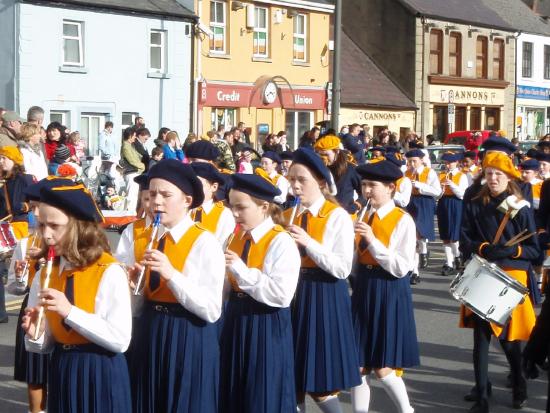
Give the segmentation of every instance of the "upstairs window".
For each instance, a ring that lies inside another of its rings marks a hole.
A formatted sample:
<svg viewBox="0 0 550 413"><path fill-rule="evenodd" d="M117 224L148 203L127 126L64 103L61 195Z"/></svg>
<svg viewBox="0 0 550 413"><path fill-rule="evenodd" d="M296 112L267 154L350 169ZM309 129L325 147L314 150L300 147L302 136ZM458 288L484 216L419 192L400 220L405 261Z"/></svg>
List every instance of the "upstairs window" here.
<svg viewBox="0 0 550 413"><path fill-rule="evenodd" d="M442 60L443 52L443 32L440 30L431 30L430 35L430 74L443 74L443 58Z"/></svg>
<svg viewBox="0 0 550 413"><path fill-rule="evenodd" d="M63 66L75 66L82 67L84 66L83 45L83 22L69 21L65 20L63 23Z"/></svg>
<svg viewBox="0 0 550 413"><path fill-rule="evenodd" d="M149 44L150 51L150 66L149 71L159 73L166 73L166 32L161 30L150 30L150 46Z"/></svg>
<svg viewBox="0 0 550 413"><path fill-rule="evenodd" d="M483 36L478 36L476 43L476 77L482 79L487 79L487 55L488 41L487 37Z"/></svg>
<svg viewBox="0 0 550 413"><path fill-rule="evenodd" d="M505 58L504 49L504 39L495 39L493 42L493 80L504 80L504 56Z"/></svg>
<svg viewBox="0 0 550 413"><path fill-rule="evenodd" d="M532 71L533 49L533 43L527 42L523 42L522 65L522 77L527 78L532 78Z"/></svg>
<svg viewBox="0 0 550 413"><path fill-rule="evenodd" d="M254 13L255 13L254 25L253 42L253 55L256 57L268 57L269 38L269 34L268 30L269 24L268 9L260 7L255 7Z"/></svg>
<svg viewBox="0 0 550 413"><path fill-rule="evenodd" d="M307 16L303 14L299 14L294 17L293 22L294 27L293 40L293 60L296 61L303 62L307 61Z"/></svg>
<svg viewBox="0 0 550 413"><path fill-rule="evenodd" d="M210 51L214 53L226 54L226 1L211 1L210 6L210 28L213 34L210 40Z"/></svg>
<svg viewBox="0 0 550 413"><path fill-rule="evenodd" d="M544 79L550 79L550 45L545 45L544 48Z"/></svg>
<svg viewBox="0 0 550 413"><path fill-rule="evenodd" d="M449 37L449 75L459 77L461 76L462 52L462 37L460 33L452 32Z"/></svg>

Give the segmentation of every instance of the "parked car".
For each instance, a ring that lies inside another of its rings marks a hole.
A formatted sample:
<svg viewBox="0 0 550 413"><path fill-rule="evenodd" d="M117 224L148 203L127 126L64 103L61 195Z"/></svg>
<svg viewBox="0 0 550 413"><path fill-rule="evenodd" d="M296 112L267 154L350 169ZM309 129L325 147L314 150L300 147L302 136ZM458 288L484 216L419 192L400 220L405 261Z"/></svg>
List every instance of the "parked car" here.
<svg viewBox="0 0 550 413"><path fill-rule="evenodd" d="M458 131L448 134L445 139L444 142L445 145L461 145L468 150L477 150L478 148L494 131L488 130L478 131L472 130L474 131ZM474 139L474 132L481 132L481 139Z"/></svg>
<svg viewBox="0 0 550 413"><path fill-rule="evenodd" d="M533 148L537 149L536 147L540 141L538 140L522 140L524 141L519 141L518 148L519 152L522 153L526 153L529 149Z"/></svg>
<svg viewBox="0 0 550 413"><path fill-rule="evenodd" d="M431 163L431 167L437 172L443 171L445 168L445 164L441 160L441 156L446 152L458 152L462 153L466 151L463 145L434 145L432 146L427 146L426 149L428 152Z"/></svg>

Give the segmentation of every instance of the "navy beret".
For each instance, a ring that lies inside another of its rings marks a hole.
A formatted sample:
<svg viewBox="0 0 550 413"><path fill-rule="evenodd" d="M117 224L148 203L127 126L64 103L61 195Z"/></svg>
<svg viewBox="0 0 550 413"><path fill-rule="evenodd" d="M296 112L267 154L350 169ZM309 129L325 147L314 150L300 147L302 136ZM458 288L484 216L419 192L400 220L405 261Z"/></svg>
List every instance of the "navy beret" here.
<svg viewBox="0 0 550 413"><path fill-rule="evenodd" d="M293 160L293 152L291 151L283 151L280 155L281 160Z"/></svg>
<svg viewBox="0 0 550 413"><path fill-rule="evenodd" d="M381 146L377 146L375 147L369 148L368 151L370 152L377 151L385 153L386 152L386 148Z"/></svg>
<svg viewBox="0 0 550 413"><path fill-rule="evenodd" d="M409 143L409 148L412 149L423 149L424 147L423 143L419 141L413 141Z"/></svg>
<svg viewBox="0 0 550 413"><path fill-rule="evenodd" d="M205 162L194 162L190 164L196 175L205 179L213 183L225 184L225 180L224 176L220 173L216 167L209 163Z"/></svg>
<svg viewBox="0 0 550 413"><path fill-rule="evenodd" d="M230 175L231 183L231 190L235 190L246 193L250 196L270 202L274 202L274 197L281 195L280 189L275 186L270 182L258 175L252 174L234 174Z"/></svg>
<svg viewBox="0 0 550 413"><path fill-rule="evenodd" d="M49 176L29 186L24 189L24 194L27 200L40 201L40 192L42 188L52 188L56 186L62 186L73 185L76 183L72 180L55 176Z"/></svg>
<svg viewBox="0 0 550 413"><path fill-rule="evenodd" d="M388 154L396 153L400 152L398 148L394 146L387 146L386 148L385 146L386 154Z"/></svg>
<svg viewBox="0 0 550 413"><path fill-rule="evenodd" d="M540 162L550 162L550 153L538 152L536 159Z"/></svg>
<svg viewBox="0 0 550 413"><path fill-rule="evenodd" d="M499 151L509 154L509 155L517 151L517 147L511 143L508 139L495 135L491 135L487 140L482 143L481 149L485 151Z"/></svg>
<svg viewBox="0 0 550 413"><path fill-rule="evenodd" d="M520 164L519 167L522 170L529 170L538 171L540 168L540 164L538 160L536 159L527 159Z"/></svg>
<svg viewBox="0 0 550 413"><path fill-rule="evenodd" d="M134 182L136 182L139 186L140 191L147 190L149 189L149 178L147 173L142 173L142 174L135 177L134 178Z"/></svg>
<svg viewBox="0 0 550 413"><path fill-rule="evenodd" d="M406 158L410 158L414 157L423 158L425 155L425 153L419 149L414 149L410 150L405 154Z"/></svg>
<svg viewBox="0 0 550 413"><path fill-rule="evenodd" d="M401 167L401 166L406 165L406 161L403 159L399 158L393 153L386 153L386 157L385 155L386 160L395 164L396 166Z"/></svg>
<svg viewBox="0 0 550 413"><path fill-rule="evenodd" d="M188 158L202 159L211 161L215 161L220 155L219 149L210 142L205 140L199 140L194 142L187 147L185 154Z"/></svg>
<svg viewBox="0 0 550 413"><path fill-rule="evenodd" d="M104 222L104 218L96 204L91 194L83 184L76 184L73 182L68 185L49 187L43 187L40 191L40 201L44 203L60 209L66 213L75 217L80 220L95 222Z"/></svg>
<svg viewBox="0 0 550 413"><path fill-rule="evenodd" d="M153 166L148 172L149 182L155 178L163 179L173 184L186 194L192 196L192 203L190 208L195 208L203 204L204 198L204 194L202 184L191 166L175 159L168 159L166 160L162 160Z"/></svg>
<svg viewBox="0 0 550 413"><path fill-rule="evenodd" d="M458 152L456 153L450 152L446 152L441 156L441 160L444 162L455 162L459 161L463 159L463 153Z"/></svg>
<svg viewBox="0 0 550 413"><path fill-rule="evenodd" d="M544 148L549 148L550 146L550 141L539 141L539 144L538 142L537 147L541 149Z"/></svg>
<svg viewBox="0 0 550 413"><path fill-rule="evenodd" d="M391 161L387 160L385 160L372 164L364 164L357 167L356 170L363 180L364 179L373 181L386 182L394 182L402 177L403 177L403 173L397 165Z"/></svg>
<svg viewBox="0 0 550 413"><path fill-rule="evenodd" d="M281 157L275 152L271 151L266 151L260 156L263 158L271 159L272 161L278 163L279 165L282 161Z"/></svg>
<svg viewBox="0 0 550 413"><path fill-rule="evenodd" d="M475 160L477 156L476 152L474 151L467 151L463 153L463 158L470 158Z"/></svg>
<svg viewBox="0 0 550 413"><path fill-rule="evenodd" d="M305 166L312 171L313 174L325 180L329 186L331 194L335 194L336 188L330 171L321 158L318 154L311 149L305 148L300 148L294 152L293 164L301 164Z"/></svg>

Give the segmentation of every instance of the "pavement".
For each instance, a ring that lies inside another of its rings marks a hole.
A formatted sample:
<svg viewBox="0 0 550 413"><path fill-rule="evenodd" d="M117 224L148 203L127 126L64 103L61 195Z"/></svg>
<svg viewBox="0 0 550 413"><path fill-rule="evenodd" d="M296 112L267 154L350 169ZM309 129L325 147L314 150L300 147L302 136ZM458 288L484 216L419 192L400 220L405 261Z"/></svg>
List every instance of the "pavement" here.
<svg viewBox="0 0 550 413"><path fill-rule="evenodd" d="M434 243L429 246L431 257L430 267L421 273L422 282L413 287L413 295L418 336L421 354L421 366L405 371L404 378L412 404L417 413L466 412L472 404L463 400L463 395L469 391L473 384L472 347L472 330L458 328L458 303L449 295L448 288L452 278L438 276L443 262L441 243ZM26 393L24 384L12 381L14 343L15 331L20 302L14 301L14 297L8 297L10 319L8 324L0 324L0 413L7 412L13 413L26 412ZM506 413L517 412L511 408L511 390L505 387L508 370L506 360L497 341L493 340L490 352L490 375L493 385L493 395L491 401L491 413ZM522 411L531 413L544 411L546 400L546 374L542 371L541 378L528 383L529 398L528 405ZM397 412L395 408L377 381L372 379L372 393L371 412L376 413ZM344 392L339 396L345 413L352 412L349 392ZM307 412L321 412L318 408L308 399ZM116 236L111 233L110 238L116 241Z"/></svg>

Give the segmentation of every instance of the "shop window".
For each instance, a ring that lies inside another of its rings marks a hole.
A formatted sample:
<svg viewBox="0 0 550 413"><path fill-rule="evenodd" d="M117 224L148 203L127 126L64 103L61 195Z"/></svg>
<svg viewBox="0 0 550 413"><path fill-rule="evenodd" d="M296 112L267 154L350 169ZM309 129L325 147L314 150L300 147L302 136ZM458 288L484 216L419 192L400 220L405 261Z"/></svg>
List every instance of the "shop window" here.
<svg viewBox="0 0 550 413"><path fill-rule="evenodd" d="M254 57L268 57L269 37L269 33L268 29L269 25L269 16L267 8L259 7L255 7L254 11L255 15L254 23L253 44L253 53Z"/></svg>
<svg viewBox="0 0 550 413"><path fill-rule="evenodd" d="M433 113L433 133L434 139L443 142L445 137L448 133L448 106L434 106Z"/></svg>
<svg viewBox="0 0 550 413"><path fill-rule="evenodd" d="M487 61L488 41L487 37L483 36L478 36L476 43L476 77L482 79L487 79Z"/></svg>
<svg viewBox="0 0 550 413"><path fill-rule="evenodd" d="M449 37L449 75L459 77L461 76L462 50L462 38L460 33L452 32Z"/></svg>
<svg viewBox="0 0 550 413"><path fill-rule="evenodd" d="M83 22L71 21L64 20L63 23L63 66L71 66L84 67L83 35Z"/></svg>
<svg viewBox="0 0 550 413"><path fill-rule="evenodd" d="M83 141L90 155L96 155L98 152L99 135L105 123L105 119L108 114L98 113L82 113L80 119L80 134Z"/></svg>
<svg viewBox="0 0 550 413"><path fill-rule="evenodd" d="M527 78L532 78L532 71L533 49L533 43L527 42L522 42L522 77Z"/></svg>
<svg viewBox="0 0 550 413"><path fill-rule="evenodd" d="M210 40L210 51L214 53L226 54L226 1L211 1L210 6L210 28L213 34Z"/></svg>
<svg viewBox="0 0 550 413"><path fill-rule="evenodd" d="M166 62L167 58L166 51L166 42L167 32L162 30L150 30L150 41L149 50L150 48L149 70L150 72L161 73L166 73Z"/></svg>
<svg viewBox="0 0 550 413"><path fill-rule="evenodd" d="M495 131L500 129L500 109L498 108L492 108L486 107L485 110L485 129L488 130L493 130Z"/></svg>
<svg viewBox="0 0 550 413"><path fill-rule="evenodd" d="M443 70L443 62L442 58L443 54L443 32L440 30L431 30L430 35L430 74L442 74Z"/></svg>
<svg viewBox="0 0 550 413"><path fill-rule="evenodd" d="M467 130L466 121L466 107L462 106L458 106L456 107L455 108L455 120L454 131L463 131Z"/></svg>
<svg viewBox="0 0 550 413"><path fill-rule="evenodd" d="M299 141L303 134L308 131L313 127L313 112L307 111L286 111L285 118L285 129L287 136L287 142L291 149L295 149L298 147Z"/></svg>
<svg viewBox="0 0 550 413"><path fill-rule="evenodd" d="M493 79L498 80L504 80L504 39L495 39L493 42Z"/></svg>
<svg viewBox="0 0 550 413"><path fill-rule="evenodd" d="M211 117L211 130L217 130L218 126L223 125L226 131L230 130L233 127L237 125L236 118L236 109L228 108L212 108Z"/></svg>
<svg viewBox="0 0 550 413"><path fill-rule="evenodd" d="M481 130L481 108L479 107L471 107L470 110L470 130Z"/></svg>
<svg viewBox="0 0 550 413"><path fill-rule="evenodd" d="M544 48L544 79L550 79L550 45L545 45Z"/></svg>
<svg viewBox="0 0 550 413"><path fill-rule="evenodd" d="M293 60L296 61L303 62L307 61L307 16L303 14L299 14L294 17L293 49Z"/></svg>
<svg viewBox="0 0 550 413"><path fill-rule="evenodd" d="M50 123L53 122L59 122L60 124L70 128L70 112L68 111L59 111L54 110L50 111Z"/></svg>

